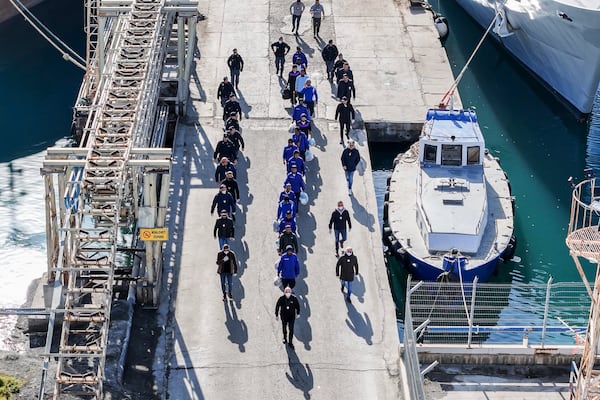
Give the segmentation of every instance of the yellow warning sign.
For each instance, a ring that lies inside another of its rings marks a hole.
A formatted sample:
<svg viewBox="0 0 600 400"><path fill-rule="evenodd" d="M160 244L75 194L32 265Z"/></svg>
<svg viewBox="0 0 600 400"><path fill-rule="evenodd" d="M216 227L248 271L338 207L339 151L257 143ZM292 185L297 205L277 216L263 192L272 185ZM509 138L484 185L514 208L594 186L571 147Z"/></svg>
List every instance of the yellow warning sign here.
<svg viewBox="0 0 600 400"><path fill-rule="evenodd" d="M140 228L140 239L144 241L168 241L168 228Z"/></svg>

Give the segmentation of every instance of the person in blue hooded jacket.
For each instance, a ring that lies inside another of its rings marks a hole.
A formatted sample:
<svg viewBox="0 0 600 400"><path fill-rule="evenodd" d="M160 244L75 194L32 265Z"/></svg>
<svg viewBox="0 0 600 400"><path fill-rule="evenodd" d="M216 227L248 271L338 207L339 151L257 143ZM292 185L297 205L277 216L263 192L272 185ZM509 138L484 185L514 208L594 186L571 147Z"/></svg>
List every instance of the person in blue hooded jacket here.
<svg viewBox="0 0 600 400"><path fill-rule="evenodd" d="M286 212L286 217L282 220L280 221L278 229L278 233L281 234L285 229L286 225L290 225L291 231L295 234L297 234L297 228L295 219L292 216L291 210L288 212Z"/></svg>
<svg viewBox="0 0 600 400"><path fill-rule="evenodd" d="M295 214L296 212L294 203L290 201L290 200L289 196L287 196L279 203L277 213L277 220L282 220L287 216L289 210L290 212L291 210L292 218L295 218Z"/></svg>
<svg viewBox="0 0 600 400"><path fill-rule="evenodd" d="M302 175L297 172L297 166L291 164L291 172L288 174L284 183L284 186L289 183L291 184L291 188L295 195L296 199L296 207L298 204L299 198L301 193L305 190L305 184Z"/></svg>
<svg viewBox="0 0 600 400"><path fill-rule="evenodd" d="M288 287L292 290L295 286L296 282L296 278L300 272L300 264L298 260L297 255L292 251L294 250L292 245L288 245L286 248L286 252L281 257L277 268L278 276L281 277L283 288Z"/></svg>
<svg viewBox="0 0 600 400"><path fill-rule="evenodd" d="M302 52L300 47L298 46L297 45L296 52L292 55L292 60L293 64L298 65L302 68L303 67L307 67L308 63L306 55Z"/></svg>
<svg viewBox="0 0 600 400"><path fill-rule="evenodd" d="M288 145L284 147L283 152L283 164L287 166L287 161L292 157L295 151L298 151L298 147L294 142L292 138L288 139Z"/></svg>
<svg viewBox="0 0 600 400"><path fill-rule="evenodd" d="M305 164L301 157L300 158L300 154L299 150L295 150L293 156L288 159L287 164L287 173L291 172L291 165L294 164L297 166L297 171L303 176L305 176Z"/></svg>
<svg viewBox="0 0 600 400"><path fill-rule="evenodd" d="M289 183L285 185L284 189L280 194L279 198L279 202L283 201L284 197L289 197L292 202L296 203L296 198L294 193L291 189L291 183L290 185Z"/></svg>

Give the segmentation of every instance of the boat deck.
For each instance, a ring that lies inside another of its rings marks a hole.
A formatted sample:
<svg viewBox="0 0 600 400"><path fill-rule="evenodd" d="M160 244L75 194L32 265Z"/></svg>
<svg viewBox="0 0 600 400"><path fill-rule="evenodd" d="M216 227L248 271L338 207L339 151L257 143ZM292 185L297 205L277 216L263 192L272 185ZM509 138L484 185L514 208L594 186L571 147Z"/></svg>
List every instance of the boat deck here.
<svg viewBox="0 0 600 400"><path fill-rule="evenodd" d="M395 168L392 174L389 190L388 224L396 238L405 249L431 263L441 265L443 252L431 254L426 247L417 223L416 185L419 168L417 155L406 155ZM487 261L507 246L513 231L513 216L511 198L504 173L499 164L489 153L485 156L484 167L485 175L489 184L487 188L487 197L489 213L488 222L478 252L474 254L464 254L470 258L468 268L472 268ZM408 151L414 151L414 146Z"/></svg>

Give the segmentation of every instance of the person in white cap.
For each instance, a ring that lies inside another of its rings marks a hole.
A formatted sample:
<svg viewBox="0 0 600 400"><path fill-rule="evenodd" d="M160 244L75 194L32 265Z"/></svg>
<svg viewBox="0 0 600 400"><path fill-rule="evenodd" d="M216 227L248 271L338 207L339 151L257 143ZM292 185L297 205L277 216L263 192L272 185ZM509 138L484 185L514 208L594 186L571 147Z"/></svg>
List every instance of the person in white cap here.
<svg viewBox="0 0 600 400"><path fill-rule="evenodd" d="M300 306L297 298L293 295L290 287L286 287L284 290L284 294L277 300L275 311L275 317L277 318L281 315L283 338L283 343L288 345L291 349L294 349L293 341L294 331L294 325L296 317L300 315ZM289 337L288 334L288 327L289 329Z"/></svg>
<svg viewBox="0 0 600 400"><path fill-rule="evenodd" d="M350 298L352 289L352 283L354 279L355 275L359 275L359 270L357 257L353 253L352 247L348 246L345 251L343 255L339 258L336 264L336 276L340 277L341 289L342 294L347 287L346 297L345 295L347 303L352 303Z"/></svg>

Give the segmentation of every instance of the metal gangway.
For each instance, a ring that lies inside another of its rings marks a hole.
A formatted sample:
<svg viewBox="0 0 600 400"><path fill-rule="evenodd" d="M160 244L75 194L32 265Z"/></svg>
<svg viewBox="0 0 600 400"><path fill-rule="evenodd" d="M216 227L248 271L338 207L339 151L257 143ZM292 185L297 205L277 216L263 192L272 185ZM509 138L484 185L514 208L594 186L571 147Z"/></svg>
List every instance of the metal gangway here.
<svg viewBox="0 0 600 400"><path fill-rule="evenodd" d="M79 131L79 146L70 148L49 148L41 171L45 181L48 265L46 292L52 294L45 354L39 398L44 398L45 381L51 358L57 360L53 399L60 399L67 395L88 399L102 399L111 310L117 291L151 306L157 306L162 262L162 242L138 241L136 233L138 227L164 228L170 179L171 149L163 148L170 112L183 113L189 92L188 85L195 44L197 3L193 1L159 0L86 0L87 69L74 112L74 124ZM62 328L57 352L51 353L54 325L62 319Z"/></svg>
<svg viewBox="0 0 600 400"><path fill-rule="evenodd" d="M583 282L591 299L591 303L587 330L581 362L578 369L574 368L576 372L572 378L574 389L571 394L571 399L585 400L592 399L596 400L600 399L600 366L598 362L598 348L600 336L600 187L592 169L590 168L584 171L584 180L573 186L570 221L566 243ZM587 278L584 267L588 263L596 264L595 280L591 285Z"/></svg>

